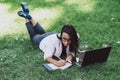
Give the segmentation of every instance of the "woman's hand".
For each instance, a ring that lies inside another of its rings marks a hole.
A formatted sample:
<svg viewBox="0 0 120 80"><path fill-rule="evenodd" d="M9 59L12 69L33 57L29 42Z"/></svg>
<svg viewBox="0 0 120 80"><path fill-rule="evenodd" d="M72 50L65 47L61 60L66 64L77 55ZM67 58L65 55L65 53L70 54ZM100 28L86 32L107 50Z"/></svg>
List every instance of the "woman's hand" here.
<svg viewBox="0 0 120 80"><path fill-rule="evenodd" d="M71 54L67 56L66 61L71 63L73 58L73 56Z"/></svg>
<svg viewBox="0 0 120 80"><path fill-rule="evenodd" d="M66 61L64 60L59 60L58 62L57 60L56 66L60 67L65 65Z"/></svg>
<svg viewBox="0 0 120 80"><path fill-rule="evenodd" d="M66 62L65 60L60 60L58 61L52 58L53 57L50 57L46 58L46 60L47 61L54 64L55 65L59 67L64 66Z"/></svg>

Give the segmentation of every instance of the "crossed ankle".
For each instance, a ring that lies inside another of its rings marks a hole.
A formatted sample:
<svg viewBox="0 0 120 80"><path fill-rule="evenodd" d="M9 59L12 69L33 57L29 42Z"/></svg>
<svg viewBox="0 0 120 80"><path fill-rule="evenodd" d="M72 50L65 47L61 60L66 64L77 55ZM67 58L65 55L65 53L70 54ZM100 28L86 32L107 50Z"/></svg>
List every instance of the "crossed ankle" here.
<svg viewBox="0 0 120 80"><path fill-rule="evenodd" d="M32 18L30 14L22 11L18 11L18 15L21 17L23 17L27 19L31 19Z"/></svg>

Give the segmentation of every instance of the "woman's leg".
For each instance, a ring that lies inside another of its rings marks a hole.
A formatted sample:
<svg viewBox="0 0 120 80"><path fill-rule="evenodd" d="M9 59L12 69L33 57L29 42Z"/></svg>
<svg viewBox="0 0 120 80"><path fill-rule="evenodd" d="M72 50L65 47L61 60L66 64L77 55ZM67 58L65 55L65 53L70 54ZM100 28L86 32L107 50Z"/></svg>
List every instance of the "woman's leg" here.
<svg viewBox="0 0 120 80"><path fill-rule="evenodd" d="M40 41L45 37L42 35L40 35L46 33L44 29L38 24L40 23L37 23L31 16L31 19L27 18L24 17L26 21L26 26L31 40L33 44L37 46L38 48ZM20 13L25 14L24 12L20 12ZM23 16L22 15L22 17L23 17Z"/></svg>
<svg viewBox="0 0 120 80"><path fill-rule="evenodd" d="M30 36L31 40L35 46L36 45L38 48L39 46L39 45L42 39L51 34L55 34L55 32L50 32L46 33L44 29L38 24L40 23L38 23L33 19L26 19L27 21L26 26Z"/></svg>
<svg viewBox="0 0 120 80"><path fill-rule="evenodd" d="M42 34L46 33L46 32L40 24L32 18L28 20L32 23L32 24L34 27L35 32L38 34Z"/></svg>
<svg viewBox="0 0 120 80"><path fill-rule="evenodd" d="M38 23L32 18L30 19L26 19L26 23L27 21L26 26L30 36L31 40L35 46L39 47L39 44L42 39L47 35L43 34L46 33L47 34L43 28L38 24L40 23ZM41 36L41 34L42 34L42 35Z"/></svg>
<svg viewBox="0 0 120 80"><path fill-rule="evenodd" d="M32 42L34 41L32 41L34 36L37 35L37 34L34 29L32 23L26 19L26 26L31 40Z"/></svg>
<svg viewBox="0 0 120 80"><path fill-rule="evenodd" d="M26 25L30 38L32 42L35 46L39 47L39 44L41 39L41 35L36 33L36 31L35 31L32 23L28 20L27 19Z"/></svg>
<svg viewBox="0 0 120 80"><path fill-rule="evenodd" d="M21 17L25 18L26 20L26 25L30 38L33 43L34 44L38 46L39 44L39 43L44 36L43 37L39 34L44 34L45 32L45 30L35 21L29 13L29 9L27 7L26 3L21 3L21 4L23 11L18 11L18 15Z"/></svg>
<svg viewBox="0 0 120 80"><path fill-rule="evenodd" d="M22 11L18 11L18 15L21 17L25 17L23 18L27 19L27 21L31 22L32 26L34 26L34 29L37 34L42 34L46 33L44 29L43 30L42 25L41 27L39 23L36 23L38 22L34 20L30 14Z"/></svg>

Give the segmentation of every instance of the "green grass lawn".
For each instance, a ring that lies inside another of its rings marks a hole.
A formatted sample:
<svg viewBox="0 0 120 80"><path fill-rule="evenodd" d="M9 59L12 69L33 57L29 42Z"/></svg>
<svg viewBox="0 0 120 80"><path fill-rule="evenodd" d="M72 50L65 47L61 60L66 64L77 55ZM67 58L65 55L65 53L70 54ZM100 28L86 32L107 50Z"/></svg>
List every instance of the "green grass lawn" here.
<svg viewBox="0 0 120 80"><path fill-rule="evenodd" d="M75 26L75 27L80 35L80 44L79 49L85 50L89 50L99 48L106 46L112 46L112 49L108 58L107 62L103 63L98 63L81 68L74 64L71 68L64 70L58 70L51 72L46 71L44 67L42 66L45 62L46 63L43 59L43 53L38 50L35 46L33 46L29 39L28 33L25 26L25 22L23 18L21 18L17 15L17 11L21 10L20 4L21 0L0 0L0 80L119 80L120 78L120 49L120 0L26 0L24 1L28 3L28 6L30 10L30 14L48 31L55 31L60 32L61 29L64 24L69 23Z"/></svg>

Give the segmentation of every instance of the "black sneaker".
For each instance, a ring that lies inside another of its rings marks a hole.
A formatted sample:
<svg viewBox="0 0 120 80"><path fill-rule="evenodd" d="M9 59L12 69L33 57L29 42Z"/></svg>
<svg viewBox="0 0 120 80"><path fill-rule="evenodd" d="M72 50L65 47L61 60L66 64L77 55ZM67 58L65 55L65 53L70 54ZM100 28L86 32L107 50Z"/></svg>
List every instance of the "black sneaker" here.
<svg viewBox="0 0 120 80"><path fill-rule="evenodd" d="M29 10L26 3L25 2L21 2L21 5L24 12L29 13Z"/></svg>
<svg viewBox="0 0 120 80"><path fill-rule="evenodd" d="M18 11L18 15L21 17L23 17L27 19L31 19L32 17L29 15L30 14L22 11Z"/></svg>

